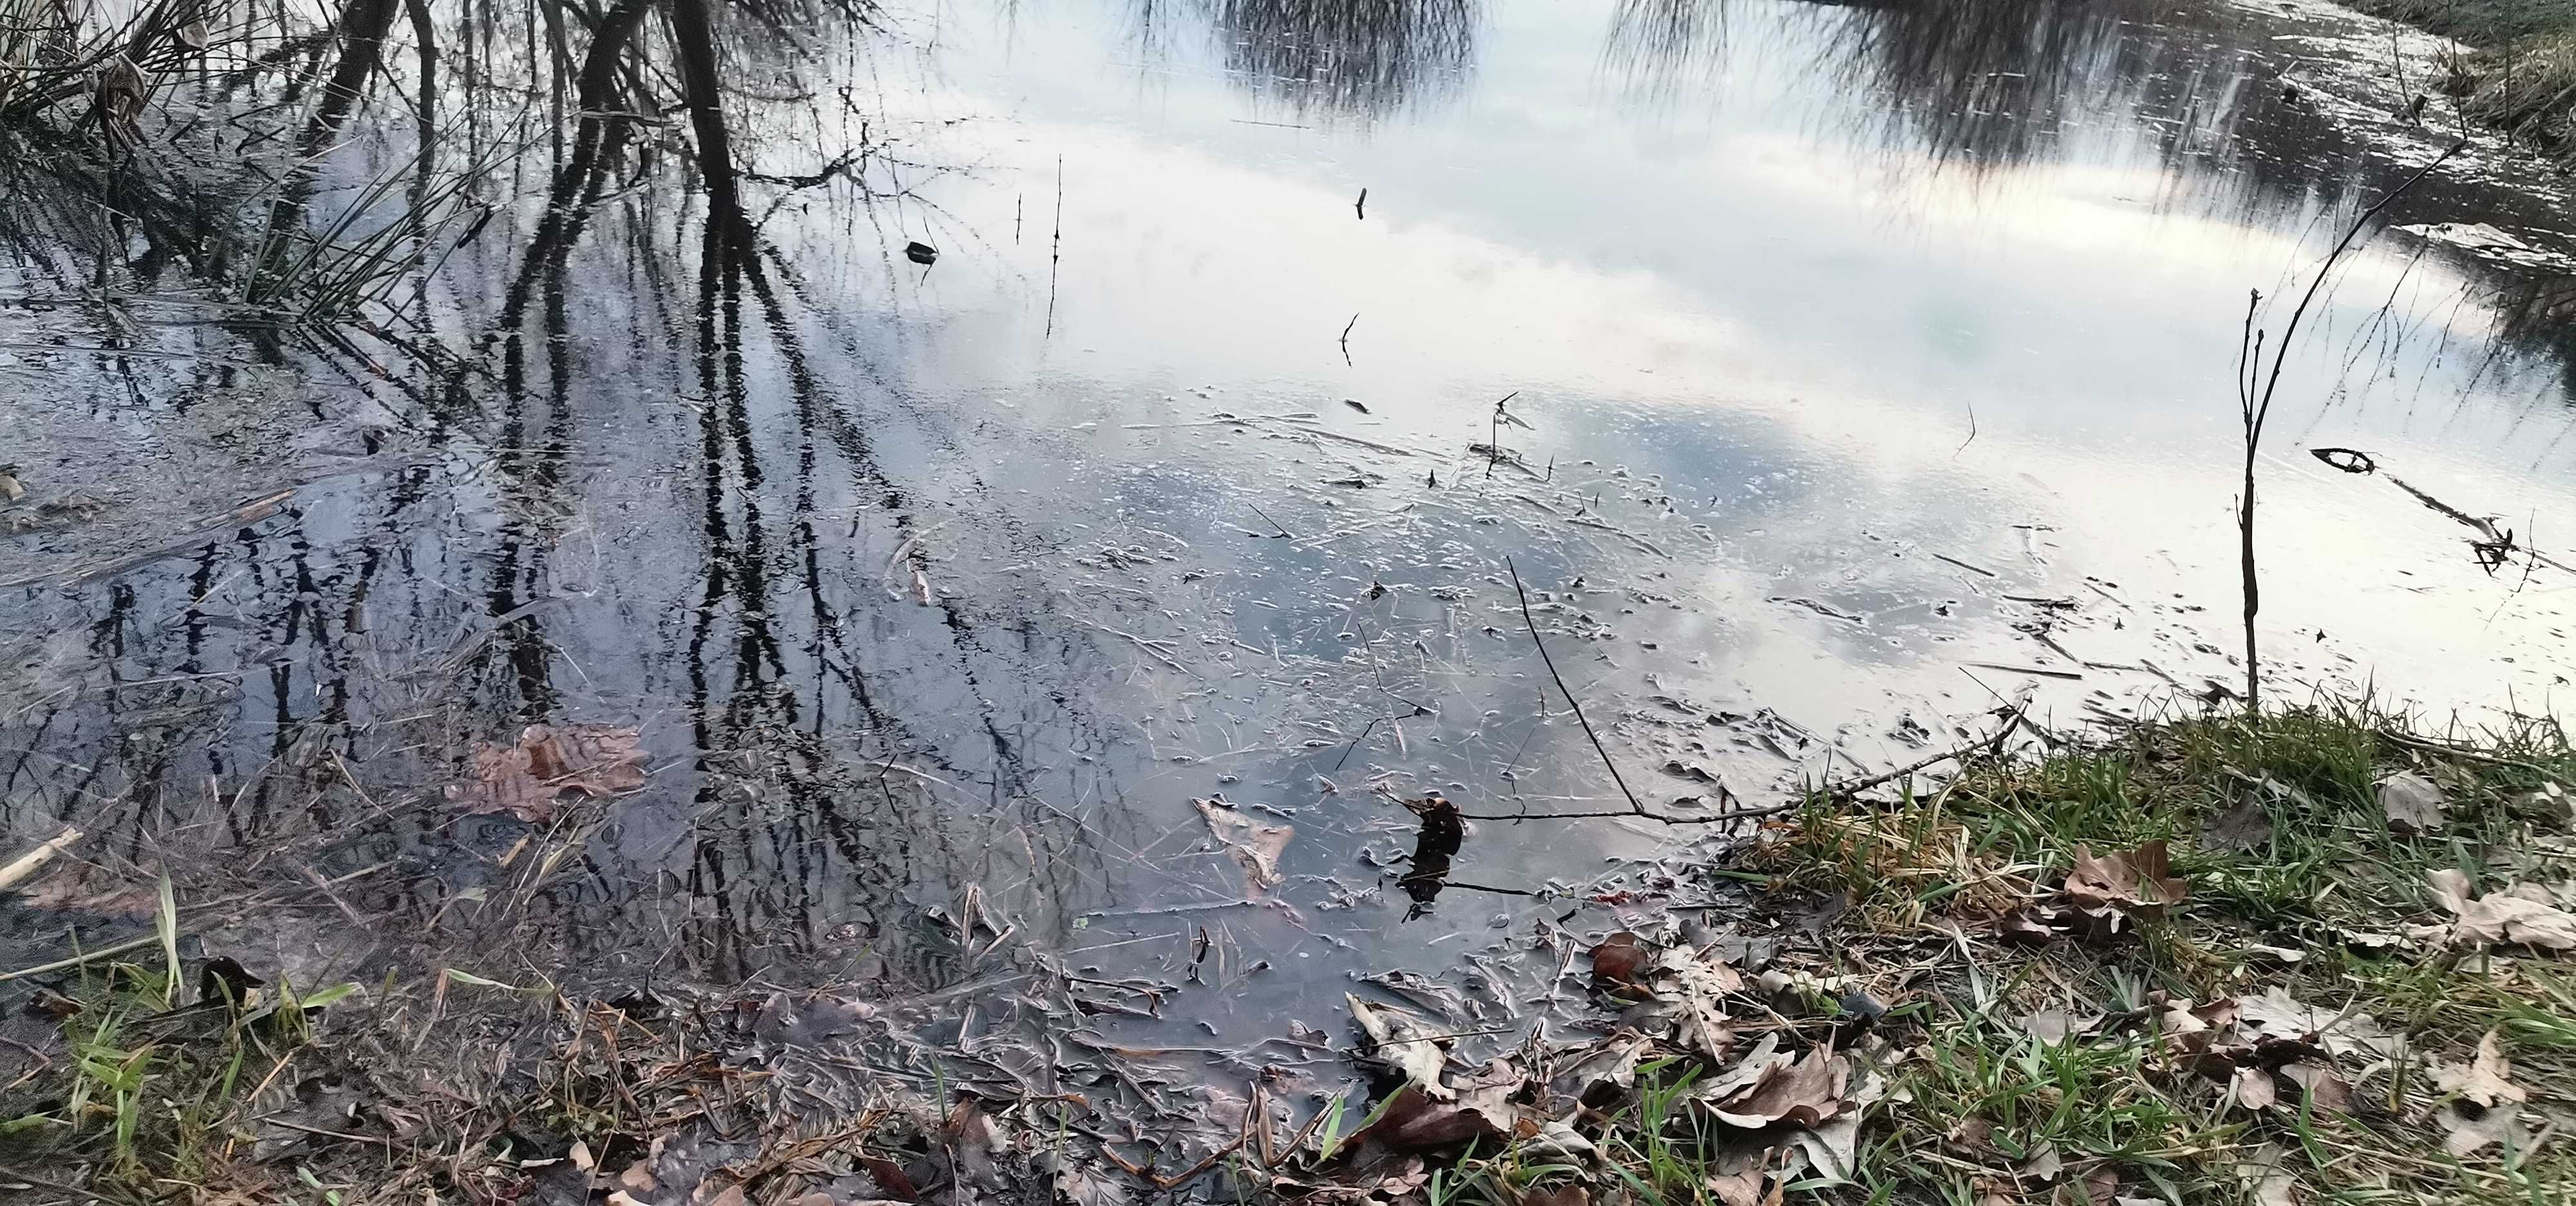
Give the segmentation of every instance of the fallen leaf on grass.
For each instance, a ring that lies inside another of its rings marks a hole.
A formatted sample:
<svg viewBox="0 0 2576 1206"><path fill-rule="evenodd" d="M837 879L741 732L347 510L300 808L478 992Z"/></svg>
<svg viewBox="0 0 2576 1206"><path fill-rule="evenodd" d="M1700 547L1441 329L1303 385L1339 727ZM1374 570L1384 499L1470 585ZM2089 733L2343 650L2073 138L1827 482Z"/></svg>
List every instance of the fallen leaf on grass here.
<svg viewBox="0 0 2576 1206"><path fill-rule="evenodd" d="M2260 1111L2270 1108L2278 1098L2271 1072L2265 1069L2253 1066L2243 1066L2236 1069L2231 1088L2236 1104L2248 1110Z"/></svg>
<svg viewBox="0 0 2576 1206"><path fill-rule="evenodd" d="M2279 1143L2264 1143L2236 1166L2236 1176L2245 1183L2256 1206L2295 1206L2298 1200L2296 1179L2281 1166L2287 1152Z"/></svg>
<svg viewBox="0 0 2576 1206"><path fill-rule="evenodd" d="M2304 1063L2291 1063L2280 1068L2281 1075L2299 1086L2305 1093L2308 1105L2319 1113L2350 1113L2353 1108L2353 1086L2341 1074L2330 1067Z"/></svg>
<svg viewBox="0 0 2576 1206"><path fill-rule="evenodd" d="M2377 797L2390 828L2402 834L2420 834L2439 828L2443 822L2446 804L2441 790L2428 779L2412 771L2400 771L2381 779L2377 786Z"/></svg>
<svg viewBox="0 0 2576 1206"><path fill-rule="evenodd" d="M1732 1174L1711 1174L1704 1178L1704 1185L1722 1206L1759 1206L1763 1199L1764 1168L1756 1162Z"/></svg>
<svg viewBox="0 0 2576 1206"><path fill-rule="evenodd" d="M1843 1111L1842 1095L1850 1071L1847 1062L1822 1045L1793 1060L1781 1055L1769 1058L1748 1082L1733 1087L1726 1093L1707 1099L1716 1118L1735 1126L1756 1129L1779 1123L1812 1128Z"/></svg>
<svg viewBox="0 0 2576 1206"><path fill-rule="evenodd" d="M1395 1153L1420 1153L1476 1141L1486 1143L1515 1137L1510 1131L1497 1127L1481 1111L1433 1101L1418 1082L1409 1081L1377 1109L1368 1124L1350 1136L1345 1145L1355 1150L1371 1144Z"/></svg>
<svg viewBox="0 0 2576 1206"><path fill-rule="evenodd" d="M2404 1041L2367 1013L2319 1007L2303 1003L2276 984L2261 994L2237 997L2233 1002L2240 1028L2260 1046L2270 1042L2313 1044L2336 1056L2366 1054L2385 1058Z"/></svg>
<svg viewBox="0 0 2576 1206"><path fill-rule="evenodd" d="M2086 845L2078 843L2065 886L2067 897L2085 909L2111 906L2138 913L2148 913L2187 898L2188 882L2171 875L2167 843L2158 840L2142 843L2136 850L2095 857Z"/></svg>
<svg viewBox="0 0 2576 1206"><path fill-rule="evenodd" d="M1444 1084L1442 1076L1446 1055L1419 1021L1394 1007L1373 1005L1352 994L1344 994L1356 1022L1372 1042L1371 1057L1398 1070L1435 1101L1452 1101L1456 1094Z"/></svg>
<svg viewBox="0 0 2576 1206"><path fill-rule="evenodd" d="M2518 1123L2519 1106L2507 1104L2484 1110L2465 1101L2454 1101L2434 1113L2434 1120L2445 1130L2444 1151L2456 1158L2466 1158L2492 1145L2507 1144L2515 1151L2528 1151L2531 1142Z"/></svg>
<svg viewBox="0 0 2576 1206"><path fill-rule="evenodd" d="M2494 1107L2507 1102L2519 1103L2528 1100L2526 1090L2510 1081L2512 1069L2502 1050L2499 1033L2491 1030L2481 1039L2476 1056L2468 1065L2445 1064L2436 1071L2436 1083L2444 1091L2482 1107Z"/></svg>
<svg viewBox="0 0 2576 1206"><path fill-rule="evenodd" d="M1588 1190L1579 1183L1568 1182L1554 1186L1530 1189L1521 1192L1518 1206L1590 1206L1590 1196Z"/></svg>
<svg viewBox="0 0 2576 1206"><path fill-rule="evenodd" d="M1667 949L1656 962L1650 987L1658 999L1670 1003L1679 1014L1673 1040L1713 1061L1723 1061L1734 1051L1736 1033L1723 1004L1723 998L1744 991L1743 976L1721 959L1701 957L1691 945L1683 944Z"/></svg>
<svg viewBox="0 0 2576 1206"><path fill-rule="evenodd" d="M1284 882L1279 861L1294 833L1293 826L1260 824L1242 812L1214 799L1193 799L1192 804L1199 810L1217 841L1226 848L1244 872L1248 894L1257 898Z"/></svg>
<svg viewBox="0 0 2576 1206"><path fill-rule="evenodd" d="M478 742L472 756L473 781L448 786L447 798L463 804L468 814L505 813L532 824L550 820L560 796L568 792L606 798L640 789L646 782L637 728L583 722L559 726L539 724L524 727L516 743L505 747Z"/></svg>
<svg viewBox="0 0 2576 1206"><path fill-rule="evenodd" d="M1637 1067L1650 1049L1650 1039L1625 1029L1597 1041L1562 1068L1552 1069L1548 1090L1555 1096L1606 1111L1634 1089Z"/></svg>
<svg viewBox="0 0 2576 1206"><path fill-rule="evenodd" d="M2034 1012L2019 1019L2019 1026L2026 1033L2046 1045L2056 1045L2064 1042L2071 1036L2087 1035L2102 1022L2104 1016L2097 1014L2077 1016L2062 1008L2051 1008Z"/></svg>
<svg viewBox="0 0 2576 1206"><path fill-rule="evenodd" d="M1459 1110L1481 1116L1486 1129L1491 1133L1517 1140L1531 1137L1540 1131L1540 1119L1530 1116L1514 1099L1528 1083L1529 1075L1508 1059L1495 1058L1483 1068L1454 1084Z"/></svg>
<svg viewBox="0 0 2576 1206"><path fill-rule="evenodd" d="M2274 827L2268 812L2249 791L2227 811L2209 820L2202 830L2203 845L2209 848L2242 852L2257 850L2269 845L2274 838Z"/></svg>
<svg viewBox="0 0 2576 1206"><path fill-rule="evenodd" d="M2451 945L2476 947L2510 942L2553 951L2576 949L2576 916L2557 907L2543 887L2522 883L2473 900L2469 878L2460 870L2447 868L2427 874L2427 887L2438 903L2455 916L2451 924L2416 927L2409 936L2441 941Z"/></svg>

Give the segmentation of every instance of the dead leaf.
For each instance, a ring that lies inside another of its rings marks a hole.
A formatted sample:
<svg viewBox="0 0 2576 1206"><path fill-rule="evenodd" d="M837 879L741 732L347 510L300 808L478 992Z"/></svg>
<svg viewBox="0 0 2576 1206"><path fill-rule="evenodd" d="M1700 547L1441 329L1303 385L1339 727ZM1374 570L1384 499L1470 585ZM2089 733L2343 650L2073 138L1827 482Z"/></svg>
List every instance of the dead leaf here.
<svg viewBox="0 0 2576 1206"><path fill-rule="evenodd" d="M2052 1201L2070 1206L2111 1206L2117 1197L2120 1186L2116 1170L2107 1164L2097 1167L2080 1178L2060 1183Z"/></svg>
<svg viewBox="0 0 2576 1206"><path fill-rule="evenodd" d="M2305 961L2307 953L2297 949L2261 943L2248 943L2244 949L2248 962L2257 962L2279 967L2293 967Z"/></svg>
<svg viewBox="0 0 2576 1206"><path fill-rule="evenodd" d="M2281 1166L2287 1152L2278 1143L2264 1143L2236 1166L2236 1176L2246 1184L2256 1206L2297 1206L2296 1179Z"/></svg>
<svg viewBox="0 0 2576 1206"><path fill-rule="evenodd" d="M698 1199L704 1206L747 1206L747 1198L739 1183L728 1187L711 1197L702 1197Z"/></svg>
<svg viewBox="0 0 2576 1206"><path fill-rule="evenodd" d="M1597 980L1617 985L1637 986L1651 956L1638 935L1628 931L1620 931L1609 936L1591 951L1593 974Z"/></svg>
<svg viewBox="0 0 2576 1206"><path fill-rule="evenodd" d="M2304 1063L2291 1063L2279 1069L2282 1075L2301 1087L2311 1108L2320 1113L2350 1113L2353 1107L2353 1088L2351 1083L2330 1067Z"/></svg>
<svg viewBox="0 0 2576 1206"><path fill-rule="evenodd" d="M2085 908L2115 907L2138 913L2149 913L2187 898L2188 882L2171 875L2167 843L2158 840L2142 843L2136 850L2095 857L2086 845L2078 843L2065 883L2067 898Z"/></svg>
<svg viewBox="0 0 2576 1206"><path fill-rule="evenodd" d="M2089 1034L2104 1018L2099 1014L2076 1016L2061 1007L2036 1011L2023 1017L2019 1023L2021 1029L2043 1044L2056 1045L2065 1042L2069 1037Z"/></svg>
<svg viewBox="0 0 2576 1206"><path fill-rule="evenodd" d="M2231 1088L2236 1104L2248 1110L2259 1111L2271 1108L2277 1100L2277 1092L2271 1073L2265 1069L2253 1066L2244 1066L2236 1069Z"/></svg>
<svg viewBox="0 0 2576 1206"><path fill-rule="evenodd" d="M2254 1041L2303 1042L2312 1040L2326 1051L2337 1056L2363 1054L2384 1057L2403 1043L2402 1037L2390 1032L2368 1013L2311 1006L2291 996L2277 984L2259 995L2237 997L2233 1004L2240 1029Z"/></svg>
<svg viewBox="0 0 2576 1206"><path fill-rule="evenodd" d="M918 1201L919 1189L899 1164L888 1158L862 1152L855 1158L874 1183L880 1195L905 1202Z"/></svg>
<svg viewBox="0 0 2576 1206"><path fill-rule="evenodd" d="M1758 1082L1794 1062L1793 1054L1778 1051L1779 1037L1777 1032L1765 1033L1748 1054L1732 1068L1697 1084L1692 1091L1693 1098L1710 1102L1724 1101L1750 1091Z"/></svg>
<svg viewBox="0 0 2576 1206"><path fill-rule="evenodd" d="M2445 1064L2436 1071L2436 1083L2442 1090L2481 1107L2494 1107L2507 1102L2519 1103L2528 1100L2526 1090L2511 1081L2511 1065L2502 1052L2499 1032L2491 1030L2481 1039L2476 1056L2469 1065Z"/></svg>
<svg viewBox="0 0 2576 1206"><path fill-rule="evenodd" d="M1858 1148L1861 1113L1856 1110L1846 1110L1832 1118L1798 1133L1795 1141L1812 1166L1813 1176L1801 1180L1804 1185L1837 1185L1851 1183L1858 1172Z"/></svg>
<svg viewBox="0 0 2576 1206"><path fill-rule="evenodd" d="M644 754L638 743L639 729L584 722L559 726L539 724L524 727L515 745L499 746L479 742L472 756L473 781L448 786L447 798L462 803L467 814L506 813L533 824L551 819L559 797L569 792L604 798L638 790L645 785Z"/></svg>
<svg viewBox="0 0 2576 1206"><path fill-rule="evenodd" d="M1242 868L1250 897L1259 898L1285 881L1279 863L1295 831L1291 826L1262 824L1216 799L1193 799L1193 804L1207 822L1212 834Z"/></svg>
<svg viewBox="0 0 2576 1206"><path fill-rule="evenodd" d="M1842 1094L1849 1074L1848 1063L1826 1046L1818 1046L1792 1062L1783 1057L1766 1064L1751 1082L1709 1102L1716 1117L1732 1125L1752 1129L1780 1123L1812 1128L1843 1110Z"/></svg>
<svg viewBox="0 0 2576 1206"><path fill-rule="evenodd" d="M2518 1106L2504 1105L2484 1110L2463 1100L2447 1104L2433 1114L2434 1119L2445 1131L2444 1150L2452 1156L2464 1158L2495 1144L2510 1143L2515 1150L2528 1150L2529 1142L2518 1123Z"/></svg>
<svg viewBox="0 0 2576 1206"><path fill-rule="evenodd" d="M1709 1174L1703 1183L1713 1196L1724 1206L1760 1206L1765 1175L1764 1167L1757 1161L1732 1174Z"/></svg>
<svg viewBox="0 0 2576 1206"><path fill-rule="evenodd" d="M653 1192L659 1184L651 1170L652 1159L648 1157L635 1162L620 1176L620 1184L625 1189L640 1192Z"/></svg>
<svg viewBox="0 0 2576 1206"><path fill-rule="evenodd" d="M1526 1117L1522 1108L1513 1100L1528 1083L1529 1076L1509 1059L1497 1058L1452 1086L1457 1096L1458 1109L1481 1116L1487 1130L1496 1135L1516 1139L1538 1133L1539 1120Z"/></svg>
<svg viewBox="0 0 2576 1206"><path fill-rule="evenodd" d="M1520 1195L1520 1206L1590 1206L1590 1196L1588 1190L1580 1184L1571 1181L1553 1186L1523 1190Z"/></svg>
<svg viewBox="0 0 2576 1206"><path fill-rule="evenodd" d="M1453 1101L1455 1093L1442 1082L1446 1055L1430 1036L1432 1032L1408 1014L1394 1007L1374 1005L1346 992L1346 1001L1357 1024L1373 1043L1369 1056L1402 1072L1434 1101Z"/></svg>
<svg viewBox="0 0 2576 1206"><path fill-rule="evenodd" d="M2381 779L2377 787L2377 797L2390 828L2400 834L2421 834L2439 828L2444 820L2446 802L2440 789L2428 779L2412 771L2400 771Z"/></svg>
<svg viewBox="0 0 2576 1206"><path fill-rule="evenodd" d="M1855 1179L1859 1170L1859 1132L1865 1108L1886 1096L1889 1087L1886 1079L1864 1068L1861 1083L1847 1091L1836 1115L1799 1133L1794 1139L1800 1152L1805 1156L1815 1175L1805 1179L1802 1184L1847 1184Z"/></svg>
<svg viewBox="0 0 2576 1206"><path fill-rule="evenodd" d="M2023 1175L2044 1183L2054 1181L2062 1174L2063 1160L2058 1148L2052 1143L2042 1140L2032 1148L2029 1157L2021 1162L2017 1170Z"/></svg>
<svg viewBox="0 0 2576 1206"><path fill-rule="evenodd" d="M1124 1176L1089 1164L1069 1164L1057 1171L1055 1187L1060 1200L1073 1206L1126 1206L1135 1199L1131 1184Z"/></svg>
<svg viewBox="0 0 2576 1206"><path fill-rule="evenodd" d="M1736 1034L1722 999L1744 991L1742 975L1722 960L1701 958L1691 947L1684 945L1668 949L1658 961L1652 986L1657 997L1679 1006L1679 1020L1674 1039L1677 1044L1694 1049L1712 1061L1723 1062L1735 1047Z"/></svg>
<svg viewBox="0 0 2576 1206"><path fill-rule="evenodd" d="M1634 1089L1637 1066L1648 1052L1651 1040L1625 1029L1597 1041L1562 1068L1552 1069L1548 1091L1556 1097L1606 1110Z"/></svg>
<svg viewBox="0 0 2576 1206"><path fill-rule="evenodd" d="M596 1162L584 1141L575 1140L570 1146L566 1156L574 1167L584 1172L591 1172L596 1166Z"/></svg>
<svg viewBox="0 0 2576 1206"><path fill-rule="evenodd" d="M1944 1142L1968 1152L1982 1156L1996 1151L1991 1139L1994 1125L1989 1120L1972 1115L1955 1122L1944 1136Z"/></svg>
<svg viewBox="0 0 2576 1206"><path fill-rule="evenodd" d="M2451 925L2422 927L2416 936L2436 938L2455 946L2479 947L2501 943L2513 943L2554 951L2576 950L2576 917L2539 896L2517 890L2534 885L2519 885L2473 900L2469 878L2457 869L2448 868L2427 874L2427 887L2438 903L2455 916Z"/></svg>
<svg viewBox="0 0 2576 1206"><path fill-rule="evenodd" d="M2270 845L2274 836L2274 826L2268 812L2251 792L2246 792L2232 808L2207 821L2202 830L2202 841L2205 848L2242 852L2257 850Z"/></svg>
<svg viewBox="0 0 2576 1206"><path fill-rule="evenodd" d="M954 1179L986 1190L999 1191L1006 1185L998 1162L998 1154L1009 1145L998 1126L975 1097L961 1095L940 1131L940 1137L950 1156Z"/></svg>

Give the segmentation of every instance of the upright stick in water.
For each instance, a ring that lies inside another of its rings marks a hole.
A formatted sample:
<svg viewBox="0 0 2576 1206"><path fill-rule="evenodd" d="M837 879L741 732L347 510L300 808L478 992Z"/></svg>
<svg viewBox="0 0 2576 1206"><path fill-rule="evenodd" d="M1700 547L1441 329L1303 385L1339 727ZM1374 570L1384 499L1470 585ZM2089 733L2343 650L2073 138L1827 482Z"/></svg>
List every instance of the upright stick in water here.
<svg viewBox="0 0 2576 1206"><path fill-rule="evenodd" d="M2338 261L2372 219L2467 144L2463 140L2452 145L2356 216L2319 268L2285 326L2282 337L2273 347L2268 376L2263 373L2261 357L2265 333L2253 327L2254 307L2260 300L2259 292L2250 300L2246 326L2249 337L2240 346L2240 369L2251 369L2239 379L2240 411L2244 437L2243 477L2239 511L2241 578L2246 649L2246 702L2249 713L2258 709L2260 676L2255 621L2259 606L2254 534L2255 498L2254 461L2293 335ZM2264 375L2261 390L2254 389L2256 375Z"/></svg>

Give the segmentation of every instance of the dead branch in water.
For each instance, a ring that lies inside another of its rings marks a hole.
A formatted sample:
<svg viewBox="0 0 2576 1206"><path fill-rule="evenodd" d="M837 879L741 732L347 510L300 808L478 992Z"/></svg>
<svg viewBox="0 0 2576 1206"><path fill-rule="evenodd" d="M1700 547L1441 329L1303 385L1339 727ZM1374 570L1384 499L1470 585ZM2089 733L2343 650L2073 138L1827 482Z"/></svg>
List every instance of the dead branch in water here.
<svg viewBox="0 0 2576 1206"><path fill-rule="evenodd" d="M1512 578L1524 622L1543 662L1559 690L1568 700L1584 732L1629 803L1634 814L1646 816L1647 810L1625 783L1610 756L1590 725L1581 705L1554 666L1537 632L1525 590L1512 561L1507 557L1506 564Z"/></svg>

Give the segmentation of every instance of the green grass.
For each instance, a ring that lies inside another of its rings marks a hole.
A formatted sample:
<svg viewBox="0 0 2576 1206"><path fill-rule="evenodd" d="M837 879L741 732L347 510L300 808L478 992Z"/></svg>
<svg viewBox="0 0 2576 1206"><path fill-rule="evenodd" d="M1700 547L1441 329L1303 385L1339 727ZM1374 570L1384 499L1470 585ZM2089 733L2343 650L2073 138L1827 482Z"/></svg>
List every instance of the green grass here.
<svg viewBox="0 0 2576 1206"><path fill-rule="evenodd" d="M2388 926L2430 908L2423 876L2436 868L2459 867L2485 888L2543 872L2548 860L2527 841L2534 828L2566 824L2565 806L2526 802L2545 781L2576 782L2576 755L2551 728L2480 737L2476 749L2414 736L2399 718L2358 703L2328 703L2265 716L2209 715L2145 726L2032 762L1979 763L1935 795L1861 812L1819 797L1771 844L1763 864L1802 884L1839 886L1886 925L1902 929L1930 913L2004 909L2036 882L2067 869L2079 844L2099 854L2164 839L2193 891L2183 910L2254 926L2323 934L2339 926ZM2393 831L2378 798L2379 778L2400 769L2423 773L2443 789L2449 807L2441 828L2421 835ZM2232 823L2244 843L2209 840L2210 831Z"/></svg>
<svg viewBox="0 0 2576 1206"><path fill-rule="evenodd" d="M200 1187L225 1181L245 1136L247 1091L275 1079L312 1035L312 1013L354 993L355 985L341 984L301 997L282 978L269 999L246 1009L212 1001L183 1004L186 988L175 893L167 876L161 878L155 926L162 966L110 961L85 966L60 1025L66 1053L51 1084L41 1085L18 1112L0 1119L0 1164L15 1168L84 1168L91 1193L118 1192L157 1199L173 1184Z"/></svg>
<svg viewBox="0 0 2576 1206"><path fill-rule="evenodd" d="M2576 754L2552 723L2430 737L2367 702L2323 701L2273 715L2204 714L2142 725L2029 759L1972 765L1947 784L1874 805L1818 799L1772 828L1728 873L1761 872L1780 894L1843 893L1849 901L1813 970L1898 986L1873 1041L1848 1056L1878 1061L1892 1091L1868 1110L1853 1183L1792 1182L1788 1199L1859 1203L2085 1200L2085 1183L2179 1206L2249 1201L2246 1162L2275 1156L2305 1202L2565 1202L2576 1192L2576 1144L2453 1160L2426 1114L2441 1101L2434 1061L2462 1064L2492 1030L2536 1102L2576 1100L2576 960L2416 948L2388 951L2348 940L2441 917L2423 886L2428 871L2459 868L2484 892L2510 883L2562 881L2567 803L2532 795L2546 784L2576 782ZM2403 1058L2355 1076L2353 1114L2332 1113L2301 1093L2268 1112L2240 1108L2157 1030L2157 1001L2255 996L2272 987L2318 1006L2368 1014L2411 1044ZM2100 855L2164 840L2190 894L2106 943L2063 937L2036 948L2004 942L1998 922L2028 902L2053 896L2080 846ZM1668 1063L1599 1135L1611 1179L1648 1206L1717 1206L1708 1178L1730 1135L1711 1136L1679 1100L1700 1065ZM1459 1163L1449 1184L1490 1206L1515 1206L1561 1170L1523 1170L1508 1151ZM2434 780L2448 803L2441 825L2421 834L2392 828L2378 794L2382 777L2402 769ZM1817 1037L1831 1024L1832 1003L1769 998L1775 1021ZM2108 1019L2059 1042L2036 1038L2023 1019L2050 1007ZM2053 1184L2033 1180L2052 1161L2063 1169Z"/></svg>

